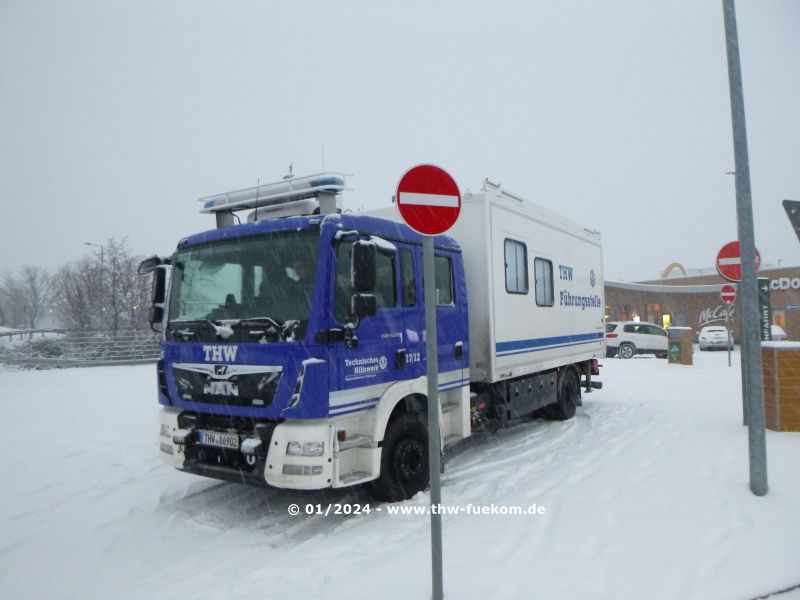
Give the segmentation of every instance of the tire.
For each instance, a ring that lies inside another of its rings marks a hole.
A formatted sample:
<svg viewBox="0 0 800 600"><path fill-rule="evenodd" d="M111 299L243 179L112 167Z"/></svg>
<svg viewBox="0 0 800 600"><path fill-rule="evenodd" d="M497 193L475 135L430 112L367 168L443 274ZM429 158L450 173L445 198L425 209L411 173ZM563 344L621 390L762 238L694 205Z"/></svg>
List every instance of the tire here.
<svg viewBox="0 0 800 600"><path fill-rule="evenodd" d="M575 414L577 406L580 400L581 392L579 377L575 369L571 368L564 373L562 383L559 390L557 403L545 407L545 417L550 420L554 420L563 421L572 418Z"/></svg>
<svg viewBox="0 0 800 600"><path fill-rule="evenodd" d="M618 350L618 354L621 358L625 359L629 359L633 357L636 353L636 349L634 345L630 343L626 342L621 345Z"/></svg>
<svg viewBox="0 0 800 600"><path fill-rule="evenodd" d="M384 436L379 477L368 485L371 496L382 501L395 502L411 498L418 492L427 488L429 480L428 435L424 415L412 414L404 414L390 421Z"/></svg>

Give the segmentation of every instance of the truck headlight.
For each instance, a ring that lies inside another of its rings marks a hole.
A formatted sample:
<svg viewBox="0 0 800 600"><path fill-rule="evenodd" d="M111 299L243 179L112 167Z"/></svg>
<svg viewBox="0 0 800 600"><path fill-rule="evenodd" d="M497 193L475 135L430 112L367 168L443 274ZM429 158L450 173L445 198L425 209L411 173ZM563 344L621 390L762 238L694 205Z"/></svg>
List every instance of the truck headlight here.
<svg viewBox="0 0 800 600"><path fill-rule="evenodd" d="M290 441L287 445L286 454L294 456L322 456L324 449L324 442L317 441L315 442L303 442L305 443Z"/></svg>

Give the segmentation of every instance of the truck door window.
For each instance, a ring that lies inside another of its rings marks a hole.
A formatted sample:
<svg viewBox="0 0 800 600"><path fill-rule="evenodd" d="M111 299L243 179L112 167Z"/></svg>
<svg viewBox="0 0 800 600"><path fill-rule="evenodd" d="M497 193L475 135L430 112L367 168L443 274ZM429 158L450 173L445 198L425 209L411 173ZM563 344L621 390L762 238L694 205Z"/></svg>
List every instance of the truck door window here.
<svg viewBox="0 0 800 600"><path fill-rule="evenodd" d="M353 291L350 272L351 264L352 242L340 242L337 248L336 255L336 277L334 307L334 315L337 321L346 322L353 318L350 312L350 304ZM378 252L376 258L376 286L373 292L376 298L378 309L397 306L396 282L394 257Z"/></svg>
<svg viewBox="0 0 800 600"><path fill-rule="evenodd" d="M505 252L505 260L506 288L507 292L517 294L527 294L529 288L528 281L527 250L525 244L511 239L506 239L504 244Z"/></svg>
<svg viewBox="0 0 800 600"><path fill-rule="evenodd" d="M450 306L454 304L453 299L453 275L452 262L449 257L439 255L435 255L434 263L435 267L435 278L436 300L437 306Z"/></svg>
<svg viewBox="0 0 800 600"><path fill-rule="evenodd" d="M554 306L553 274L552 262L548 260L540 258L535 258L534 264L535 270L535 282L536 304L539 306Z"/></svg>
<svg viewBox="0 0 800 600"><path fill-rule="evenodd" d="M416 281L412 254L410 250L406 249L400 249L401 290L403 306L410 307L416 305Z"/></svg>

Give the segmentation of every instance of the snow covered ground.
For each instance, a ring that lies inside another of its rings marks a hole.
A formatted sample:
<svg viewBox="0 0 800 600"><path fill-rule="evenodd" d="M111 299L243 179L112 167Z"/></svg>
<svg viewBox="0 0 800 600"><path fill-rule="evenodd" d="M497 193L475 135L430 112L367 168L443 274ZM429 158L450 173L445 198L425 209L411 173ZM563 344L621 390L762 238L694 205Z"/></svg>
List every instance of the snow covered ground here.
<svg viewBox="0 0 800 600"><path fill-rule="evenodd" d="M748 599L800 584L800 434L767 432L770 494L760 499L749 492L746 429L742 427L738 353L729 369L725 353L696 353L694 367L670 365L656 358L605 359L601 376L606 389L587 395L575 419L564 423L533 421L463 444L448 455L442 495L446 505L544 506L545 515L447 515L443 518L445 595L449 599L587 598L660 599ZM363 489L306 493L253 488L185 475L159 463L158 454L154 366L39 371L0 370L0 415L4 444L0 506L0 597L13 599L260 598L308 599L337 598L425 599L430 596L429 517L391 514L373 502L370 515L289 516L289 504L371 503ZM400 506L424 506L429 498L422 494ZM798 589L778 598L800 598Z"/></svg>

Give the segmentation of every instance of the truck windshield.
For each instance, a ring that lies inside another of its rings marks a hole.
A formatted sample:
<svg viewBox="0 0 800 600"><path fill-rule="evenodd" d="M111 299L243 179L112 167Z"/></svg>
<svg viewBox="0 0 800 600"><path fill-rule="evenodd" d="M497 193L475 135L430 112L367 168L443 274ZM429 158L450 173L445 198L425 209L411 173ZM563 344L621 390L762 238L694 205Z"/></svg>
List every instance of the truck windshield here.
<svg viewBox="0 0 800 600"><path fill-rule="evenodd" d="M317 269L320 241L318 232L309 231L299 232L293 231L221 241L179 250L175 260L169 306L169 323L197 321L240 321L250 319L268 319L280 324L297 321L305 325L309 317Z"/></svg>

